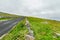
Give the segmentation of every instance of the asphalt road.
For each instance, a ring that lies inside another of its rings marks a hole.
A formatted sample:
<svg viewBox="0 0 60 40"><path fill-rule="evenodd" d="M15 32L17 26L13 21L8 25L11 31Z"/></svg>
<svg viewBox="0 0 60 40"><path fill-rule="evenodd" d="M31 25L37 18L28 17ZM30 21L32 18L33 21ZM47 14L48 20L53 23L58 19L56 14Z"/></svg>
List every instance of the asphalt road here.
<svg viewBox="0 0 60 40"><path fill-rule="evenodd" d="M12 30L10 29L14 26L20 21L24 19L24 17L20 17L22 18L19 18L11 20L0 22L0 37L4 34L8 32L10 30Z"/></svg>

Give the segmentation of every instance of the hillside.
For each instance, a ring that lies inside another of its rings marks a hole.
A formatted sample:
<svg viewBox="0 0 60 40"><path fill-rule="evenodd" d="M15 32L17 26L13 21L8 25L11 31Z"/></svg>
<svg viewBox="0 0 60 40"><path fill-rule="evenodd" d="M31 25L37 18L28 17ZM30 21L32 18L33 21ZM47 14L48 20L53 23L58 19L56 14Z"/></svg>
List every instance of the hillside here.
<svg viewBox="0 0 60 40"><path fill-rule="evenodd" d="M20 17L18 15L10 14L2 12L0 12L0 16L2 16L6 17L4 16L9 17Z"/></svg>
<svg viewBox="0 0 60 40"><path fill-rule="evenodd" d="M35 40L60 40L60 21L51 20L38 18L31 17L27 17L27 18L30 23L31 28L30 26L31 30L33 30L33 35L34 33ZM28 32L28 31L25 25L25 20L23 20L23 21L17 24L18 25L14 27L7 35L2 38L2 40L25 40L25 36Z"/></svg>
<svg viewBox="0 0 60 40"><path fill-rule="evenodd" d="M5 12L0 12L0 20L4 20L11 19L17 18L22 16L15 15L13 14L3 13Z"/></svg>
<svg viewBox="0 0 60 40"><path fill-rule="evenodd" d="M34 32L35 40L60 40L60 36L57 34L60 34L60 22L58 21L52 20L42 19L38 18L28 17L28 19L31 25L31 28Z"/></svg>

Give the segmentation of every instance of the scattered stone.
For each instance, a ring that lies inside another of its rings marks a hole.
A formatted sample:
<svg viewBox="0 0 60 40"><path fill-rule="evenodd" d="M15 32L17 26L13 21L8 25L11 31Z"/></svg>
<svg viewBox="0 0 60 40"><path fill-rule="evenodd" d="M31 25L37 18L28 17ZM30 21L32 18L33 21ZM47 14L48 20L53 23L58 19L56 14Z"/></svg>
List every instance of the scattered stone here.
<svg viewBox="0 0 60 40"><path fill-rule="evenodd" d="M25 24L28 30L28 34L26 35L25 40L34 40L33 32L30 28L30 24L28 20L27 19L26 17L26 23Z"/></svg>
<svg viewBox="0 0 60 40"><path fill-rule="evenodd" d="M30 24L28 20L26 18L26 22L25 25L29 25Z"/></svg>
<svg viewBox="0 0 60 40"><path fill-rule="evenodd" d="M25 24L28 30L30 30L30 24L28 20L26 18L26 23Z"/></svg>
<svg viewBox="0 0 60 40"><path fill-rule="evenodd" d="M26 35L26 36L25 40L34 40L34 37L30 36L31 35Z"/></svg>
<svg viewBox="0 0 60 40"><path fill-rule="evenodd" d="M55 36L52 37L56 38L60 37L60 33L56 33L52 34Z"/></svg>
<svg viewBox="0 0 60 40"><path fill-rule="evenodd" d="M30 36L34 36L33 33L32 29L31 31L30 29L29 34Z"/></svg>
<svg viewBox="0 0 60 40"><path fill-rule="evenodd" d="M56 33L56 35L60 36L60 33Z"/></svg>

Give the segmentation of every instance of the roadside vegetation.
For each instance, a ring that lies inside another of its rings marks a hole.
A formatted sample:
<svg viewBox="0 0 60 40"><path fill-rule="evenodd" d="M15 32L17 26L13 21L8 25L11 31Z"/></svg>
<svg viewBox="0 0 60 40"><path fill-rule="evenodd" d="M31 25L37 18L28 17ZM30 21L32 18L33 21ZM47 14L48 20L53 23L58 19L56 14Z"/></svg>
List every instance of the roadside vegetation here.
<svg viewBox="0 0 60 40"><path fill-rule="evenodd" d="M31 26L31 30L33 30L34 34L35 40L60 40L60 21L51 20L43 19L39 18L27 17L28 21L29 21ZM25 19L21 21L9 31L6 35L6 36L3 37L2 40L25 40L25 35L28 34L28 31L25 25ZM56 35L56 33L57 33L57 34ZM58 36L58 34L59 34L59 35Z"/></svg>
<svg viewBox="0 0 60 40"><path fill-rule="evenodd" d="M25 21L23 20L21 21L9 31L7 35L2 38L2 40L25 40L25 35L26 35L28 31L25 25Z"/></svg>

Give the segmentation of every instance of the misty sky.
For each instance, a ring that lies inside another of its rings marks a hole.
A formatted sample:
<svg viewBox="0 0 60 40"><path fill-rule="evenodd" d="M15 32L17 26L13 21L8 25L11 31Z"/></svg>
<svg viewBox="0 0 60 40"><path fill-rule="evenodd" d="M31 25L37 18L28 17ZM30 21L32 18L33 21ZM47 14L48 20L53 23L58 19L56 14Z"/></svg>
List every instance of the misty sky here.
<svg viewBox="0 0 60 40"><path fill-rule="evenodd" d="M0 11L2 12L6 12L20 15L32 16L41 17L52 19L60 20L60 0L0 0Z"/></svg>

